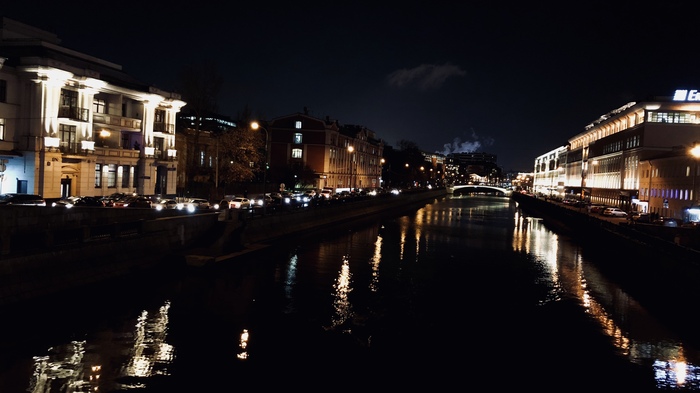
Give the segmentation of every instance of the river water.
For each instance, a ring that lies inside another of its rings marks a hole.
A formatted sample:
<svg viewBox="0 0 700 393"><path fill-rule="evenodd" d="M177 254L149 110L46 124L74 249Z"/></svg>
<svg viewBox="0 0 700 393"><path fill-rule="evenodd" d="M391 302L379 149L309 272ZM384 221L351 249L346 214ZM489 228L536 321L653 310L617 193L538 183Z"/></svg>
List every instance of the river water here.
<svg viewBox="0 0 700 393"><path fill-rule="evenodd" d="M214 266L170 269L139 274L2 310L0 349L0 392L232 392L246 389L289 388L317 391L353 391L375 389L485 390L534 388L538 391L604 391L700 390L698 349L671 328L674 322L653 312L597 267L607 262L606 255L550 230L541 218L529 216L507 197L479 195L445 197L400 217L378 218L374 222L336 228L274 244L263 250Z"/></svg>

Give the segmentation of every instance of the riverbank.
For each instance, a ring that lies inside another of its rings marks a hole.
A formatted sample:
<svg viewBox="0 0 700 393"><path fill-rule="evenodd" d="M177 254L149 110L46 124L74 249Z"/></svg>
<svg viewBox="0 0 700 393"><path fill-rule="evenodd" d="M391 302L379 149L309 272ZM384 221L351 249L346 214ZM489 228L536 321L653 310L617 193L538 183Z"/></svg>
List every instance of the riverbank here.
<svg viewBox="0 0 700 393"><path fill-rule="evenodd" d="M447 193L445 189L418 190L397 195L391 195L334 205L317 207L250 219L235 214L223 220L219 225L221 235L211 242L189 250L183 254L186 265L200 266L227 261L248 253L265 248L277 241L293 235L302 235L321 230L338 230L350 224L359 224L367 220L375 219L379 215L391 215L418 208L439 198L445 197Z"/></svg>
<svg viewBox="0 0 700 393"><path fill-rule="evenodd" d="M596 260L604 261L597 266L603 273L627 292L673 325L674 329L685 335L687 340L700 343L700 339L695 333L698 326L694 313L688 313L700 300L700 288L697 284L700 279L700 250L678 242L679 235L686 237L691 244L695 244L700 233L694 228L671 228L654 225L633 225L622 219L606 218L600 215L587 213L585 209L572 208L559 203L549 202L529 196L512 194L512 198L525 214L542 218L545 225L558 233L574 238L578 242L584 244L583 254L596 254Z"/></svg>
<svg viewBox="0 0 700 393"><path fill-rule="evenodd" d="M15 226L7 225L3 228L7 236L3 243L11 252L0 256L0 306L22 302L132 274L140 274L148 270L175 271L186 265L203 266L211 263L228 261L264 248L285 237L362 221L380 214L396 214L407 209L416 208L446 194L445 189L437 190L422 190L391 197L372 199L344 204L268 215L264 217L246 218L225 212L163 217L147 209L139 216L139 210L88 209L71 212L49 208L2 209L4 222L14 222ZM76 241L61 243L45 237L47 233L58 234L62 232L76 235ZM26 238L27 244L20 248L19 238ZM7 228L14 228L11 236ZM106 236L95 236L104 231ZM16 250L27 250L19 254Z"/></svg>

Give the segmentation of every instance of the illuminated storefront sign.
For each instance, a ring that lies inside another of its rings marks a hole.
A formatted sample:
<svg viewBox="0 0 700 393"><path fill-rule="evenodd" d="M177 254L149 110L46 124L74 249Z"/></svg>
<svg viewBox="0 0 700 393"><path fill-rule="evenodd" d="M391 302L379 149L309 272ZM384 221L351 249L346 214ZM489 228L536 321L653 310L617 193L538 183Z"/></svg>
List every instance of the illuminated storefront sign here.
<svg viewBox="0 0 700 393"><path fill-rule="evenodd" d="M676 90L673 97L673 101L700 101L700 91L696 90Z"/></svg>

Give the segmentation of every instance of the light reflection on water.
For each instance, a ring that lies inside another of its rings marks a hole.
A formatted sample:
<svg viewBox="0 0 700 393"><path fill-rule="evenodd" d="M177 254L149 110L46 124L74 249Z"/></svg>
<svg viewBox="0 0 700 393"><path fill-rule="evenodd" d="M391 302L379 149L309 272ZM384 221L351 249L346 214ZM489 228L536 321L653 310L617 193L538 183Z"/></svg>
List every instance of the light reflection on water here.
<svg viewBox="0 0 700 393"><path fill-rule="evenodd" d="M644 365L651 365L659 389L679 389L695 390L700 389L698 382L698 367L687 360L683 344L673 338L673 334L665 329L635 301L617 287L612 285L601 275L593 264L585 263L579 250L573 255L557 253L557 245L561 241L545 227L540 219L527 217L523 218L516 214L515 224L514 250L524 250L537 256L550 268L553 282L561 282L561 289L579 299L589 313L600 325L606 334L612 338L614 344L631 362ZM636 319L622 327L618 321L628 319L633 310ZM645 339L651 331L651 337L662 337L661 341ZM698 361L697 352L693 358Z"/></svg>
<svg viewBox="0 0 700 393"><path fill-rule="evenodd" d="M174 347L166 342L168 326L168 314L170 303L166 301L161 307L153 312L145 310L138 314L132 335L125 332L123 337L114 339L118 354L117 359L106 359L104 349L87 340L75 341L47 349L48 354L34 357L34 370L27 391L36 393L53 391L66 392L125 390L144 388L144 378L160 375L165 376L169 375L168 367L174 361ZM117 360L123 365L118 374L104 379L102 374L104 361L110 363Z"/></svg>
<svg viewBox="0 0 700 393"><path fill-rule="evenodd" d="M537 299L539 307L554 303L566 297L578 299L587 312L613 341L615 346L631 362L648 367L659 388L693 390L700 389L697 351L687 347L632 298L599 272L579 245L547 228L541 219L524 215L507 198L489 197L455 197L419 209L415 214L396 218L397 233L387 240L383 227L369 228L299 249L292 248L276 271L282 306L279 310L286 315L310 314L327 333L353 337L364 348L372 348L374 332L370 327L387 318L386 302L387 286L426 264L432 258L450 259L451 263L471 263L467 249L501 250L504 246L527 256L540 273L537 284L546 289ZM67 340L33 356L33 372L26 386L29 392L143 390L152 378L173 375L172 366L178 362L178 347L169 341L171 299L157 307L142 310L123 331L93 334L76 334L87 339ZM249 317L234 321L235 317L226 314L222 330L231 332L229 340L236 359L244 363L266 355L257 348L264 347L269 337L259 333L261 322L253 323ZM185 290L181 300L172 300L175 304L199 296L213 303L223 295L231 297L224 304L213 306L217 313L233 312L225 307L241 301L227 291L237 291L238 281L219 275L213 285L207 279L191 293ZM421 282L408 281L412 289L421 290ZM406 295L407 310L418 313L410 304L411 299ZM308 291L307 286L317 286L319 291ZM227 338L222 338L220 344L225 346ZM202 288L213 292L201 294ZM193 309L207 306L197 304Z"/></svg>

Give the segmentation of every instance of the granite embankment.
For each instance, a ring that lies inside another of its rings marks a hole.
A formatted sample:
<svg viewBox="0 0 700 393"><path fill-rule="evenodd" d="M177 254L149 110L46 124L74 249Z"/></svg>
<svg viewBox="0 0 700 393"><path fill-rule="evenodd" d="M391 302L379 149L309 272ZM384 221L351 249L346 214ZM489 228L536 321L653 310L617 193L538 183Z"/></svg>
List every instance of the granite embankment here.
<svg viewBox="0 0 700 393"><path fill-rule="evenodd" d="M395 215L409 210L418 208L447 195L445 188L435 190L420 190L405 192L400 195L389 195L367 198L360 200L266 215L265 217L248 218L234 214L219 223L219 236L209 243L187 250L185 257L187 264L199 266L230 259L251 251L255 251L279 240L320 230L334 229L344 225L355 224L374 219L379 215Z"/></svg>
<svg viewBox="0 0 700 393"><path fill-rule="evenodd" d="M696 228L667 227L651 224L633 224L624 219L612 219L558 203L514 193L511 198L517 202L525 215L541 218L545 225L558 233L573 238L582 245L581 252L583 256L593 256L598 269L605 273L608 278L619 283L623 290L659 314L667 316L679 331L683 331L696 324L687 323L686 315L695 320L694 313L689 313L700 301L700 247L700 230Z"/></svg>
<svg viewBox="0 0 700 393"><path fill-rule="evenodd" d="M195 215L157 212L152 209L73 208L69 211L63 208L13 206L0 208L0 217L3 223L0 233L0 305L23 301L83 285L97 283L103 280L159 266L170 261L184 250L196 244L214 229L218 219L218 213L208 213Z"/></svg>
<svg viewBox="0 0 700 393"><path fill-rule="evenodd" d="M396 214L423 205L447 194L445 189L409 192L398 196L387 196L289 212L279 212L261 217L240 217L233 211L192 214L181 214L177 212L157 212L153 209L120 209L90 208L65 210L56 208L16 207L0 209L3 225L0 229L0 305L13 304L113 278L149 269L176 270L186 264L199 265L232 259L239 255L263 248L276 240L317 230L374 218L379 214Z"/></svg>

